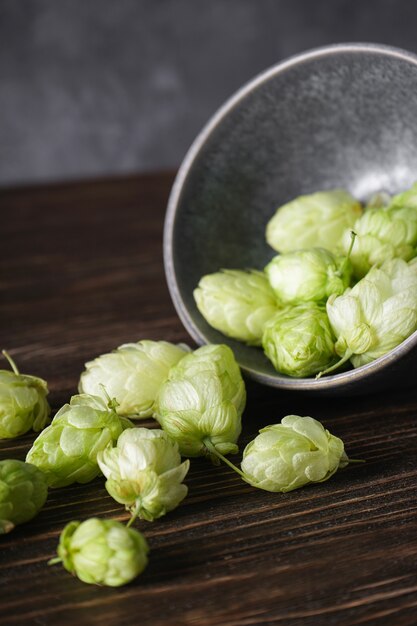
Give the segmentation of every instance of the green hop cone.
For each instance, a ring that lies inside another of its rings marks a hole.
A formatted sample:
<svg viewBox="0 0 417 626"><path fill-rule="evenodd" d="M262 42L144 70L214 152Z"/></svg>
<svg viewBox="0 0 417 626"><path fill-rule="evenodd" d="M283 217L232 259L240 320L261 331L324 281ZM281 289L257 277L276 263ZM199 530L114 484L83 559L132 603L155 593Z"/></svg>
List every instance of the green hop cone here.
<svg viewBox="0 0 417 626"><path fill-rule="evenodd" d="M376 192L372 194L366 203L365 210L369 209L382 208L387 207L391 204L392 198L387 192L382 190L383 191Z"/></svg>
<svg viewBox="0 0 417 626"><path fill-rule="evenodd" d="M37 432L43 429L47 423L50 412L50 408L46 398L48 391L47 384L43 379L33 376L20 374L14 362L4 350L3 354L7 359L14 371L0 370L0 439L16 438L32 429Z"/></svg>
<svg viewBox="0 0 417 626"><path fill-rule="evenodd" d="M263 347L266 355L271 361L277 371L292 377L308 377L321 371L335 362L336 355L334 345L334 338L325 309L316 303L306 303L295 306L290 306L277 313L266 325L263 338Z"/></svg>
<svg viewBox="0 0 417 626"><path fill-rule="evenodd" d="M62 563L65 569L85 583L115 587L121 586L128 583L138 576L146 567L148 560L147 556L149 549L146 541L141 533L114 520L101 520L97 518L91 518L83 522L73 521L66 525L61 535L57 551L58 557L50 560L49 564Z"/></svg>
<svg viewBox="0 0 417 626"><path fill-rule="evenodd" d="M223 454L235 453L238 449L237 441L241 431L241 417L246 401L245 385L231 349L224 345L207 345L186 356L170 372L168 381L163 384L158 398L156 417L161 426L178 445L182 455L195 457L213 453L211 457L214 461L213 447Z"/></svg>
<svg viewBox="0 0 417 626"><path fill-rule="evenodd" d="M178 506L187 494L188 488L182 483L189 469L189 460L182 463L178 448L178 444L172 441L164 431L158 429L135 428L127 430L120 435L116 447L109 446L97 455L100 469L107 479L106 488L110 495L118 502L125 505L133 516L152 521L164 515Z"/></svg>
<svg viewBox="0 0 417 626"><path fill-rule="evenodd" d="M341 360L323 373L331 371L344 362L350 359L355 368L372 361L393 349L417 329L417 264L405 262L399 258L384 263L379 269L375 267L351 289L349 289L341 296L328 298L327 309L330 322L337 339L335 349Z"/></svg>
<svg viewBox="0 0 417 626"><path fill-rule="evenodd" d="M279 299L286 304L299 304L303 302L324 302L332 294L341 295L350 284L352 270L351 265L347 257L337 257L324 248L311 248L286 253L273 258L271 262L266 266L265 270L272 288Z"/></svg>
<svg viewBox="0 0 417 626"><path fill-rule="evenodd" d="M261 430L259 435L247 445L244 451L241 467L247 481L254 486L272 492L288 492L310 483L325 481L333 475L338 469L346 466L349 462L344 450L344 445L342 440L332 435L324 428L320 422L310 417L302 417L295 415L288 415L282 419L280 424L271 425Z"/></svg>
<svg viewBox="0 0 417 626"><path fill-rule="evenodd" d="M117 413L123 417L144 418L152 415L154 403L160 387L167 377L170 369L175 365L187 354L187 350L182 347L163 341L156 341L144 340L137 343L131 343L122 345L111 353L102 355L85 365L86 369L81 375L79 386L79 392L106 398L103 386L108 394L118 402Z"/></svg>
<svg viewBox="0 0 417 626"><path fill-rule="evenodd" d="M415 182L411 188L401 193L394 196L389 204L390 207L394 209L406 207L417 208L417 182Z"/></svg>
<svg viewBox="0 0 417 626"><path fill-rule="evenodd" d="M387 259L400 258L407 261L415 256L417 252L417 202L414 206L400 205L397 196L388 207L369 209L356 221L354 229L357 234L357 238L350 257L355 276L361 279L374 265L381 266ZM345 231L342 238L342 247L344 251L348 249L350 240L349 231Z"/></svg>
<svg viewBox="0 0 417 626"><path fill-rule="evenodd" d="M337 189L329 191L318 192L313 194L301 196L279 208L267 225L266 234L267 241L272 248L283 253L302 248L322 247L334 252L338 251L341 237L345 229L351 230L362 211L361 206L350 194L343 190Z"/></svg>
<svg viewBox="0 0 417 626"><path fill-rule="evenodd" d="M64 405L55 416L51 424L37 437L28 453L26 460L35 465L45 473L49 486L54 487L62 487L76 482L81 483L87 483L96 477L100 472L97 461L97 455L99 451L104 450L109 443L115 443L124 429L133 426L126 418L119 417L115 411L111 402L107 405L100 397L84 395L74 395L69 404Z"/></svg>
<svg viewBox="0 0 417 626"><path fill-rule="evenodd" d="M204 276L200 281L198 287L194 292L194 298L201 314L211 326L225 335L252 345L260 345L264 326L266 322L273 316L279 305L264 273L257 271L223 270L216 273Z"/></svg>
<svg viewBox="0 0 417 626"><path fill-rule="evenodd" d="M47 485L45 477L42 472L33 465L17 460L9 459L0 461L0 534L9 532L17 525L28 521L35 517L43 506L47 498Z"/></svg>

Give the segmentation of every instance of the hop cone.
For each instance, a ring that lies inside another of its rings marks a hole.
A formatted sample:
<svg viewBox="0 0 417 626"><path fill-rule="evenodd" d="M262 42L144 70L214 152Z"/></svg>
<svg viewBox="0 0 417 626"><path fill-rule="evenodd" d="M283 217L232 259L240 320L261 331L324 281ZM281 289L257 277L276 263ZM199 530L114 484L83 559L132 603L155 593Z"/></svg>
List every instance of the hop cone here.
<svg viewBox="0 0 417 626"><path fill-rule="evenodd" d="M0 461L0 534L10 531L17 525L28 521L35 517L43 506L47 497L47 485L45 475L33 465L12 459Z"/></svg>
<svg viewBox="0 0 417 626"><path fill-rule="evenodd" d="M157 418L162 427L174 441L178 443L181 454L188 456L198 456L207 454L206 439L222 454L237 452L237 440L241 431L241 416L245 405L246 397L245 387L237 364L230 348L224 345L207 345L186 356L170 372L168 381L162 386L157 403Z"/></svg>
<svg viewBox="0 0 417 626"><path fill-rule="evenodd" d="M50 565L62 561L65 569L86 583L116 587L127 584L143 571L147 564L148 544L141 533L116 521L91 518L83 522L72 521L65 527L61 535L58 550L58 558L52 559Z"/></svg>
<svg viewBox="0 0 417 626"><path fill-rule="evenodd" d="M338 251L342 235L346 229L351 230L362 211L360 204L348 193L343 190L333 190L301 196L279 208L267 225L266 235L267 241L272 248L282 253L303 248L322 247L334 252Z"/></svg>
<svg viewBox="0 0 417 626"><path fill-rule="evenodd" d="M125 505L132 515L151 521L160 517L177 507L187 494L188 488L182 483L189 468L189 460L182 463L178 448L178 444L170 439L166 433L158 429L152 430L144 428L133 428L125 431L120 435L116 447L109 446L103 451L98 454L99 467L107 479L106 488L110 495L118 502Z"/></svg>
<svg viewBox="0 0 417 626"><path fill-rule="evenodd" d="M325 302L331 294L341 295L349 285L352 271L350 261L345 257L337 257L323 247L299 250L276 256L265 268L269 281L277 297L285 304L299 304L303 302Z"/></svg>
<svg viewBox="0 0 417 626"><path fill-rule="evenodd" d="M357 234L357 238L350 257L356 277L361 279L374 265L380 266L386 261L395 258L400 258L407 261L414 257L417 253L417 183L410 190L393 197L391 203L385 207L366 210L355 224L354 229ZM345 231L342 240L342 246L346 251L349 247L349 232Z"/></svg>
<svg viewBox="0 0 417 626"><path fill-rule="evenodd" d="M272 362L277 371L292 377L308 377L323 370L335 361L334 337L324 308L314 303L306 303L291 307L287 307L281 311L266 325L263 338L263 345L266 355Z"/></svg>
<svg viewBox="0 0 417 626"><path fill-rule="evenodd" d="M122 418L99 397L84 395L76 395L71 398L70 404L66 404L58 411L51 424L38 436L28 454L26 460L35 465L45 473L49 486L54 487L62 487L75 482L82 483L89 482L100 473L97 461L97 455L99 451L104 450L109 443L115 443L124 429L132 425L127 419Z"/></svg>
<svg viewBox="0 0 417 626"><path fill-rule="evenodd" d="M50 412L50 408L46 398L48 392L47 383L40 378L19 373L12 359L4 352L14 371L0 370L0 439L12 438L20 436L32 429L37 432L43 429L47 423Z"/></svg>
<svg viewBox="0 0 417 626"><path fill-rule="evenodd" d="M347 290L342 296L328 298L327 309L330 322L337 339L335 346L336 352L345 360L350 359L355 368L370 362L393 349L417 329L417 264L405 262L399 258L384 263L379 269L375 267L351 289Z"/></svg>
<svg viewBox="0 0 417 626"><path fill-rule="evenodd" d="M198 309L206 320L211 326L225 335L252 345L260 345L264 326L277 310L278 306L275 296L264 273L256 271L224 270L220 272L204 276L200 281L198 287L194 292L194 296Z"/></svg>
<svg viewBox="0 0 417 626"><path fill-rule="evenodd" d="M86 370L82 373L79 384L79 392L106 398L103 386L108 394L118 402L117 413L123 416L141 418L152 416L155 399L162 384L166 379L170 368L178 363L188 352L182 348L164 341L156 341L144 340L137 343L124 344L111 353L102 355L90 362L86 363Z"/></svg>
<svg viewBox="0 0 417 626"><path fill-rule="evenodd" d="M273 492L287 492L312 482L322 482L331 477L338 469L347 465L348 461L342 440L332 435L316 420L310 417L302 417L294 415L288 415L282 419L281 423L269 426L261 430L259 435L245 447L241 467L248 481L254 486Z"/></svg>

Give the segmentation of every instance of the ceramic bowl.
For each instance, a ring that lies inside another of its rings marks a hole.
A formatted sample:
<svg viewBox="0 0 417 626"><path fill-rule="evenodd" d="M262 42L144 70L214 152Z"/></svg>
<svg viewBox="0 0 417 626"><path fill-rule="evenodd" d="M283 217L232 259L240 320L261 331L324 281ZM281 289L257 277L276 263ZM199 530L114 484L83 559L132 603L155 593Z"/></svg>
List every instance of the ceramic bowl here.
<svg viewBox="0 0 417 626"><path fill-rule="evenodd" d="M265 227L277 207L299 195L338 187L346 189L362 201L378 190L398 192L412 185L417 177L417 57L405 51L375 44L344 44L317 49L291 58L267 70L242 88L221 107L194 141L180 168L169 199L164 232L164 257L167 281L175 307L188 332L197 343L226 343L232 348L243 371L247 376L269 386L296 391L326 394L338 393L359 394L407 384L417 362L417 332L394 350L366 366L324 377L318 380L289 378L276 372L261 350L229 339L209 326L196 308L192 293L203 275L225 268L263 268L275 253L265 242Z"/></svg>

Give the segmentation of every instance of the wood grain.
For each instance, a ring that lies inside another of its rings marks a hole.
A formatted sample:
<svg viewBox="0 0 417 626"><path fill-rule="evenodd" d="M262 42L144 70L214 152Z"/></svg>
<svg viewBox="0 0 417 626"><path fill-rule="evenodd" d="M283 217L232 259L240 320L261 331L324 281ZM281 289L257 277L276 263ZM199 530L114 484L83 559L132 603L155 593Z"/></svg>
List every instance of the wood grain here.
<svg viewBox="0 0 417 626"><path fill-rule="evenodd" d="M188 478L189 496L177 510L155 523L138 522L135 526L145 533L151 548L149 568L135 582L118 590L85 585L57 566L48 568L46 562L54 553L61 530L68 521L95 515L127 520L124 510L107 495L102 479L53 491L38 518L0 539L0 625L112 624L232 626L268 625L303 626L378 624L413 626L417 623L417 399L415 391L355 399L309 399L248 384L248 406L244 416L242 446L263 426L280 420L287 413L309 414L323 421L330 430L344 439L349 456L366 459L366 463L339 472L329 482L279 496L250 488L227 468L211 466L203 459L193 460ZM0 198L2 222L0 346L11 351L22 371L45 377L49 384L54 411L75 392L83 362L122 343L143 338L189 341L170 301L163 273L161 245L163 217L172 174L158 174L133 178L1 191ZM29 434L15 441L0 442L0 458L24 458L34 436Z"/></svg>

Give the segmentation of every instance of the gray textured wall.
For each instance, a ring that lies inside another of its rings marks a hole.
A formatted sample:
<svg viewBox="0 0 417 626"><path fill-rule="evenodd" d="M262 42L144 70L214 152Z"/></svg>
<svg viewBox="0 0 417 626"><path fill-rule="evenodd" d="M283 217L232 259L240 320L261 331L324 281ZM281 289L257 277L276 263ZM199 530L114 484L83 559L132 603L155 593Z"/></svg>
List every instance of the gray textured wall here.
<svg viewBox="0 0 417 626"><path fill-rule="evenodd" d="M391 44L417 51L417 3L410 0L0 0L0 184L113 174L177 166L193 138L207 119L234 90L257 73L288 55L323 44L344 41L371 41Z"/></svg>

